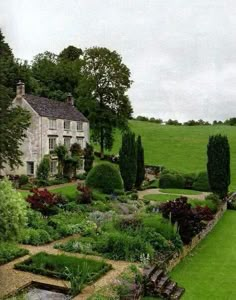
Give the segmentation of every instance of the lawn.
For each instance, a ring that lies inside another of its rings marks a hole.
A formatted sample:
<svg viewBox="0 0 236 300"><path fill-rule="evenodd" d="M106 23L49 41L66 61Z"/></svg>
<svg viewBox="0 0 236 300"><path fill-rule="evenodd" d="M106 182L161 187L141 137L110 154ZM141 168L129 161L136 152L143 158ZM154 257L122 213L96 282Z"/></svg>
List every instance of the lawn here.
<svg viewBox="0 0 236 300"><path fill-rule="evenodd" d="M179 195L200 195L202 192L197 191L193 190L185 189L160 189L160 192L165 193Z"/></svg>
<svg viewBox="0 0 236 300"><path fill-rule="evenodd" d="M198 247L179 264L171 273L172 278L178 282L178 284L186 289L183 299L190 300L210 300L214 299L225 300L231 300L236 299L236 292L235 288L236 276L236 253L235 249L236 241L236 233L235 229L236 225L236 211L227 211L223 217L209 235L200 243Z"/></svg>
<svg viewBox="0 0 236 300"><path fill-rule="evenodd" d="M169 169L173 169L185 172L198 172L206 169L206 164L207 158L206 154L208 139L209 135L221 133L228 136L231 148L231 158L232 180L231 189L236 189L236 163L236 132L235 127L231 126L164 126L149 122L135 121L130 121L130 127L137 135L141 135L145 151L145 160L146 164L162 165ZM117 131L115 139L115 143L111 153L117 154L121 144L121 135ZM96 149L100 149L97 146Z"/></svg>
<svg viewBox="0 0 236 300"><path fill-rule="evenodd" d="M145 195L144 198L145 199L153 201L162 202L163 202L176 199L180 195L175 195L171 194L173 195L163 194L148 194L150 195Z"/></svg>

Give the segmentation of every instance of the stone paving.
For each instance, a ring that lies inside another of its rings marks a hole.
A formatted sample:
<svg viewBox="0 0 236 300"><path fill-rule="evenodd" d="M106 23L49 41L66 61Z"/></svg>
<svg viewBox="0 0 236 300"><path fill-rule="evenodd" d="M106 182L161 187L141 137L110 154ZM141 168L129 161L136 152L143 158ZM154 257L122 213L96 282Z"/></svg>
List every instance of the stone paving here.
<svg viewBox="0 0 236 300"><path fill-rule="evenodd" d="M27 272L20 271L14 269L14 265L19 262L23 261L29 257L27 254L26 256L16 259L9 263L0 266L0 298L13 293L28 284L32 281L37 281L37 282L50 284L62 287L69 287L69 282L59 279L55 279ZM110 283L126 269L131 263L123 261L114 261L105 259L106 262L112 265L113 268L103 276L93 283L85 287L80 294L73 298L75 300L84 300L93 294L96 289L104 286ZM65 242L73 237L76 237L76 235L59 240L55 241L49 244L41 246L21 245L21 247L29 250L31 255L39 252L44 251L51 254L60 254L66 252L52 248L56 243L60 243ZM100 260L104 258L96 256L92 256L74 253L67 253L67 255L79 257L86 257L91 258L95 260Z"/></svg>

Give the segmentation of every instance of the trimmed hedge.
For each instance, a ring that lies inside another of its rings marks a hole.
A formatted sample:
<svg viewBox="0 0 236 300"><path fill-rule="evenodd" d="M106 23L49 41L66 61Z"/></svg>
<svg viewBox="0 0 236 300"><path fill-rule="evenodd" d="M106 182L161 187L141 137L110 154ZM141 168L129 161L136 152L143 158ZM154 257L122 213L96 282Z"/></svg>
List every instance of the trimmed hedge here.
<svg viewBox="0 0 236 300"><path fill-rule="evenodd" d="M105 193L112 193L116 190L123 190L123 182L120 173L116 167L110 163L105 163L105 162L95 166L88 174L86 180L86 185L91 188L95 188L100 190Z"/></svg>
<svg viewBox="0 0 236 300"><path fill-rule="evenodd" d="M179 174L167 173L162 175L161 176L159 182L159 187L162 188L177 188L181 189L184 188L184 182L185 184L184 178L183 176Z"/></svg>
<svg viewBox="0 0 236 300"><path fill-rule="evenodd" d="M193 188L194 190L203 191L207 192L211 190L210 189L208 178L207 172L200 172L197 177L194 183L193 184Z"/></svg>

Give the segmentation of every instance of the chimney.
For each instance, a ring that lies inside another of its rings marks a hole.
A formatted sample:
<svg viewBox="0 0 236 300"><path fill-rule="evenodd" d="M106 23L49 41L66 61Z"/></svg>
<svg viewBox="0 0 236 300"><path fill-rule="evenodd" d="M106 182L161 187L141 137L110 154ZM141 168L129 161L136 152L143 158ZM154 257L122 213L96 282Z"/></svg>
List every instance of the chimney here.
<svg viewBox="0 0 236 300"><path fill-rule="evenodd" d="M18 80L20 81L17 83L16 93L16 97L21 98L21 97L25 96L25 85L22 81Z"/></svg>
<svg viewBox="0 0 236 300"><path fill-rule="evenodd" d="M74 106L74 98L73 98L71 93L68 93L66 102L71 105Z"/></svg>

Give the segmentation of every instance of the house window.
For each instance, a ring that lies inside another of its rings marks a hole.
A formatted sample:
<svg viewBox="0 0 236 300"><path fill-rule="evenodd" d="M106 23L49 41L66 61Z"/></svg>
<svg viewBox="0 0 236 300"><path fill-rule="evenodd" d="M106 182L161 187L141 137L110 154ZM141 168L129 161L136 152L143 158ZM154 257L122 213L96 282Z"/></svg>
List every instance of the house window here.
<svg viewBox="0 0 236 300"><path fill-rule="evenodd" d="M55 130L56 128L56 119L49 119L49 129Z"/></svg>
<svg viewBox="0 0 236 300"><path fill-rule="evenodd" d="M83 131L83 122L79 122L81 121L77 122L77 131Z"/></svg>
<svg viewBox="0 0 236 300"><path fill-rule="evenodd" d="M64 120L64 130L70 130L70 121L66 120Z"/></svg>
<svg viewBox="0 0 236 300"><path fill-rule="evenodd" d="M34 175L34 162L27 162L27 175Z"/></svg>
<svg viewBox="0 0 236 300"><path fill-rule="evenodd" d="M84 138L82 137L77 137L77 142L83 150L84 146L83 148L84 143Z"/></svg>
<svg viewBox="0 0 236 300"><path fill-rule="evenodd" d="M56 137L49 137L49 150L51 151L55 150L56 144Z"/></svg>
<svg viewBox="0 0 236 300"><path fill-rule="evenodd" d="M70 149L71 144L70 146L71 143L70 140L71 142L71 137L64 137L64 146L68 149Z"/></svg>
<svg viewBox="0 0 236 300"><path fill-rule="evenodd" d="M50 173L53 175L57 174L57 161L55 160L51 160L50 163Z"/></svg>

